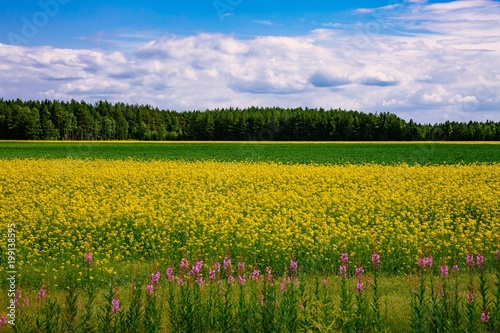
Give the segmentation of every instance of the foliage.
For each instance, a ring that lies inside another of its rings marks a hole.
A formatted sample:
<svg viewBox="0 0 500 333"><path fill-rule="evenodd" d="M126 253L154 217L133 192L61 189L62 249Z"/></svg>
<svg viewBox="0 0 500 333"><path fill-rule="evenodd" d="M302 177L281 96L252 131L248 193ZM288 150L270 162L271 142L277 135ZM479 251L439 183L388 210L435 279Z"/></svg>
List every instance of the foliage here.
<svg viewBox="0 0 500 333"><path fill-rule="evenodd" d="M68 102L46 100L42 101L0 100L0 139L23 140L124 140L128 139L145 140L197 140L280 141L402 141L440 140L465 141L500 140L500 123L491 121L481 122L472 121L465 123L447 121L441 124L417 124L411 120L407 122L396 115L384 112L376 114L336 109L332 110L300 108L288 109L276 107L264 108L252 107L244 109L232 108L201 111L179 112L158 109L148 105L133 105L121 103L112 104L106 101L99 101L94 104L72 100Z"/></svg>

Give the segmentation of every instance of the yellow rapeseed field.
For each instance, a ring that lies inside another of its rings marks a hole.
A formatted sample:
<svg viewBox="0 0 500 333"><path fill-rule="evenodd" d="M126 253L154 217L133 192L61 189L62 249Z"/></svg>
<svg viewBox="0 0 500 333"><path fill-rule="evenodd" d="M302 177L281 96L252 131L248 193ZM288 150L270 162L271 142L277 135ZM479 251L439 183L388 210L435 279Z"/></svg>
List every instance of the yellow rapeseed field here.
<svg viewBox="0 0 500 333"><path fill-rule="evenodd" d="M368 260L373 250L380 252L384 269L405 271L413 267L418 257L431 253L436 261L451 262L463 259L467 252L480 252L492 257L500 239L500 164L420 166L395 165L290 165L267 163L182 162L170 161L42 160L0 160L0 221L3 235L8 223L16 223L18 269L22 272L32 268L46 278L79 265L85 252L93 252L97 268L111 271L117 262L158 260L176 262L182 257L200 257L209 262L228 254L263 267L285 265L290 258L298 259L304 268L319 271L336 269L340 252L347 251L353 260Z"/></svg>

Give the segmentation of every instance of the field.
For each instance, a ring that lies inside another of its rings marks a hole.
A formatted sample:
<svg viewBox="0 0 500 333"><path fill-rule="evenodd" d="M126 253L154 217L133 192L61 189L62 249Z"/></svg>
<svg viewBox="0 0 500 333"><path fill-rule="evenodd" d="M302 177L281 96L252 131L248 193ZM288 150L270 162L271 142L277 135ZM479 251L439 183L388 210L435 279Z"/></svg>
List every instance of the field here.
<svg viewBox="0 0 500 333"><path fill-rule="evenodd" d="M262 162L337 164L350 163L354 164L367 163L387 164L404 163L411 165L417 163L421 165L446 163L450 164L483 162L487 163L500 162L500 146L498 142L479 143L475 142L462 143L444 142L404 142L400 143L362 142L326 142L320 143L302 142L298 143L278 142L190 142L139 142L135 141L121 142L36 142L4 141L0 144L0 159L31 158L57 159L70 157L77 159L99 159L124 160L128 159L143 160L179 160L190 161L211 160L225 162L247 161Z"/></svg>
<svg viewBox="0 0 500 333"><path fill-rule="evenodd" d="M377 143L121 143L1 142L0 147L0 223L5 245L1 246L1 309L6 309L13 300L16 326L9 325L0 309L0 330L26 332L217 332L221 331L268 332L383 332L412 332L445 331L494 332L500 330L500 146L495 144ZM11 298L12 282L6 278L15 275L15 292ZM6 244L15 243L15 254Z"/></svg>

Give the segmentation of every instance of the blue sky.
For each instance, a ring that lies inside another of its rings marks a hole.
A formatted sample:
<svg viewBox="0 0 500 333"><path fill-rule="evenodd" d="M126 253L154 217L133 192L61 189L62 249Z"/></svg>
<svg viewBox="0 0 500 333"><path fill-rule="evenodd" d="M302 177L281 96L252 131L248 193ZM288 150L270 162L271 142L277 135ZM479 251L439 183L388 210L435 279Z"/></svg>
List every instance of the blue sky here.
<svg viewBox="0 0 500 333"><path fill-rule="evenodd" d="M226 107L264 106L341 108L372 112L393 112L404 118L424 122L483 120L500 120L500 2L491 0L431 1L419 0L353 1L349 2L312 0L297 2L252 0L152 1L3 0L0 5L0 98L83 100L91 102L101 99L154 105L164 109L187 110Z"/></svg>

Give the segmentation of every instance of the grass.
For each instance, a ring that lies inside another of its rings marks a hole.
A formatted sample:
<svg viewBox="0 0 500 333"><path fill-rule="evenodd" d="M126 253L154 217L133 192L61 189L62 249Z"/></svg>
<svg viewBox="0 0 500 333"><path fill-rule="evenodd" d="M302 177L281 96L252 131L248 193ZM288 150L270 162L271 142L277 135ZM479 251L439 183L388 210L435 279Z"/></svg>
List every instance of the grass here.
<svg viewBox="0 0 500 333"><path fill-rule="evenodd" d="M415 142L393 143L371 142L299 143L249 142L137 142L133 141L117 142L60 142L2 141L0 145L0 159L10 159L37 158L55 159L71 157L77 159L116 159L123 160L131 158L137 160L181 160L190 161L203 160L226 161L266 161L289 163L341 164L347 163L360 164L366 163L389 164L406 163L411 165L416 164L450 164L483 162L487 163L500 162L500 146L495 143L459 143Z"/></svg>

